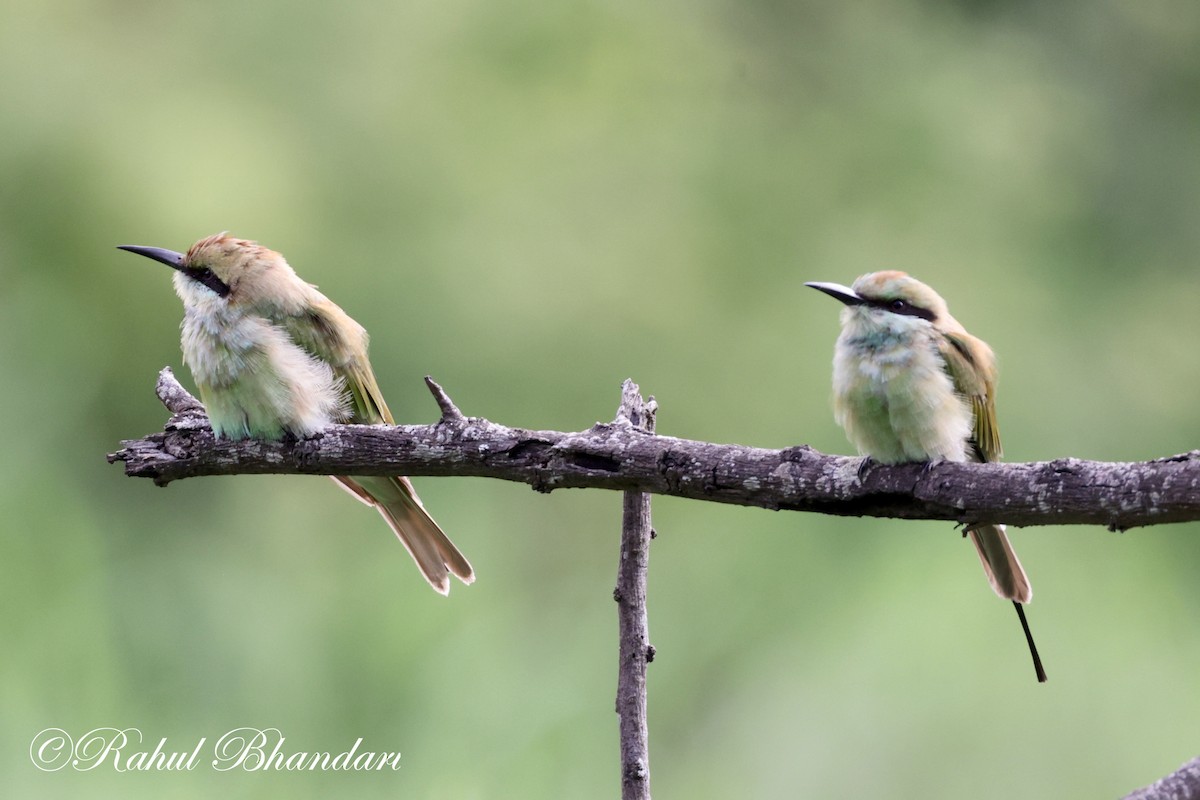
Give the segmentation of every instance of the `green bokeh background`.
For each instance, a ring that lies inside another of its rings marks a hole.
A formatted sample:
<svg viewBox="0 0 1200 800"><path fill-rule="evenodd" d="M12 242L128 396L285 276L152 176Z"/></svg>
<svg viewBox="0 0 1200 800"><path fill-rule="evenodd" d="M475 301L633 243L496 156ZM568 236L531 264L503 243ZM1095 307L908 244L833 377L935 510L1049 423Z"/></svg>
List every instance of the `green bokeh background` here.
<svg viewBox="0 0 1200 800"><path fill-rule="evenodd" d="M1196 3L672 2L171 3L1 0L0 42L0 407L6 456L0 463L0 792L9 797L287 797L600 798L618 795L614 584L620 495L592 490L538 495L523 486L479 479L417 479L425 503L473 561L480 580L446 600L430 592L380 520L323 480L273 476L188 480L161 490L104 462L119 441L159 429L166 416L151 390L160 366L179 365L179 308L165 269L112 248L126 242L178 248L225 228L278 250L372 332L374 366L397 418L416 423L437 417L420 376L434 374L466 412L515 426L576 430L613 416L625 376L660 400L659 431L696 439L850 452L829 411L829 360L838 322L835 304L801 284L902 268L933 284L1001 358L1000 420L1008 459L1147 459L1200 447L1200 136L1200 7ZM1038 528L1013 533L1038 594L1029 612L1051 679L1036 686L1012 610L989 593L972 550L947 524L830 518L656 498L651 575L650 763L656 797L1114 797L1151 781L1200 751L1200 525L1110 533L1094 528ZM40 773L27 753L38 730L133 726L179 750L245 725L280 728L290 751L365 748L403 752L398 773L215 773L204 760L188 774Z"/></svg>

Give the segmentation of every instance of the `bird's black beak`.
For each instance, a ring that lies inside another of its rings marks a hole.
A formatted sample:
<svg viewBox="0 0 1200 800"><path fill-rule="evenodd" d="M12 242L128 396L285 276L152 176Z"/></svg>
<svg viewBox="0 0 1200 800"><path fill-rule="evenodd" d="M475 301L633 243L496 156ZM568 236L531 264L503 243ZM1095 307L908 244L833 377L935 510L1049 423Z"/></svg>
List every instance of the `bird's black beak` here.
<svg viewBox="0 0 1200 800"><path fill-rule="evenodd" d="M150 258L182 272L185 257L183 254L163 248L144 246L122 245L117 248Z"/></svg>
<svg viewBox="0 0 1200 800"><path fill-rule="evenodd" d="M197 282L204 285L223 298L230 294L230 287L222 281L208 268L190 268L185 265L185 255L168 249L146 246L121 245L117 248L147 257L164 264L183 273Z"/></svg>
<svg viewBox="0 0 1200 800"><path fill-rule="evenodd" d="M818 290L840 301L847 306L863 304L867 302L864 298L858 295L850 288L840 284L824 282L806 282L805 286Z"/></svg>

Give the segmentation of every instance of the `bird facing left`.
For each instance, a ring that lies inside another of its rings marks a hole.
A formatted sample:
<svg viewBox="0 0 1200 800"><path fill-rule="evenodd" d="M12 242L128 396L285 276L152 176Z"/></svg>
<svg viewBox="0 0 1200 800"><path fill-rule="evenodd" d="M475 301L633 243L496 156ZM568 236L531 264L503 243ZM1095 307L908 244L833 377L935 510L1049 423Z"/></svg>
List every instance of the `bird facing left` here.
<svg viewBox="0 0 1200 800"><path fill-rule="evenodd" d="M945 300L930 287L901 271L883 271L860 276L851 287L819 281L805 284L842 302L842 331L834 348L834 416L861 453L880 463L994 461L1002 455L995 411L996 370L994 353L986 343L968 333L950 314ZM969 526L965 531L975 546L988 581L997 595L1013 602L1028 645L1039 683L1047 679L1022 607L1032 599L1032 586L1001 524L987 523Z"/></svg>
<svg viewBox="0 0 1200 800"><path fill-rule="evenodd" d="M289 436L308 437L335 423L394 424L367 357L368 335L364 328L294 271L281 254L253 242L220 233L197 241L185 254L157 247L123 245L118 248L156 260L174 269L173 285L184 306L181 341L184 362L192 373L215 434L222 438L276 440ZM448 594L451 574L467 585L475 581L472 566L426 511L407 477L333 476L333 480L359 500L377 509L414 559L425 578L438 593Z"/></svg>

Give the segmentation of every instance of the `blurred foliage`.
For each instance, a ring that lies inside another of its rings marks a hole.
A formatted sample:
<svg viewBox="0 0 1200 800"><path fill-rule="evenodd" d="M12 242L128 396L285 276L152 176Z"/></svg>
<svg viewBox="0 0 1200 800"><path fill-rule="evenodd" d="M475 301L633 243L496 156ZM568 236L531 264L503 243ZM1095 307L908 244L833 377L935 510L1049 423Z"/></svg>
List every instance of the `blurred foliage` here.
<svg viewBox="0 0 1200 800"><path fill-rule="evenodd" d="M277 249L372 332L374 365L399 419L430 422L437 413L419 378L434 374L466 412L521 426L575 430L613 416L625 376L659 398L661 432L701 439L849 452L827 408L837 309L802 281L843 280L882 267L906 269L940 289L957 317L1001 355L1001 422L1008 459L1145 459L1199 447L1200 9L1195 3L799 2L636 2L178 3L4 0L0 38L0 401L3 417L0 666L0 774L5 796L176 797L613 797L618 788L613 605L620 497L596 491L537 495L522 486L470 479L417 479L426 504L474 562L480 581L445 600L430 592L378 518L317 479L256 477L186 481L162 491L103 462L119 441L158 430L165 416L150 389L162 364L179 366L177 303L163 268L112 249L125 242L178 248L224 228ZM1012 610L989 594L972 551L949 525L782 514L656 499L650 621L659 656L650 671L653 786L662 797L1115 797L1170 770L1197 752L1200 525L1111 534L1084 528L1018 530L1014 537L1038 591L1030 615L1051 679L1037 687ZM178 749L243 725L281 728L293 750L401 749L403 770L385 774L185 774L38 773L27 754L37 730L135 726Z"/></svg>

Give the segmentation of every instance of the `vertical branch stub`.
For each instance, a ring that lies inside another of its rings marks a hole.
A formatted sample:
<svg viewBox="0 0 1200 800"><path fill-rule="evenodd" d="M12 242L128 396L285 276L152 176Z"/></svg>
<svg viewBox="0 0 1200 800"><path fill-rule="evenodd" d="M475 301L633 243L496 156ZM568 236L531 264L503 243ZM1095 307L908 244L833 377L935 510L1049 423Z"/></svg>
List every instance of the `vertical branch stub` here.
<svg viewBox="0 0 1200 800"><path fill-rule="evenodd" d="M466 418L450 398L442 386L435 381L432 377L427 375L424 379L427 387L431 393L441 412L441 424L459 424L465 422Z"/></svg>
<svg viewBox="0 0 1200 800"><path fill-rule="evenodd" d="M188 413L205 413L204 405L183 387L176 378L170 366L165 366L160 370L155 387L156 395L171 414L178 415Z"/></svg>
<svg viewBox="0 0 1200 800"><path fill-rule="evenodd" d="M650 495L642 492L624 492L620 559L614 597L618 606L619 640L619 669L616 708L619 718L622 777L622 800L650 800L646 675L649 654L654 651L649 641L646 603L649 547L652 536ZM622 399L615 423L654 433L657 405L653 398L643 401L638 386L627 379L622 386Z"/></svg>
<svg viewBox="0 0 1200 800"><path fill-rule="evenodd" d="M657 403L653 396L645 400L641 397L639 386L630 379L626 379L622 385L622 399L614 421L620 425L631 427L650 433L654 432L657 408Z"/></svg>

